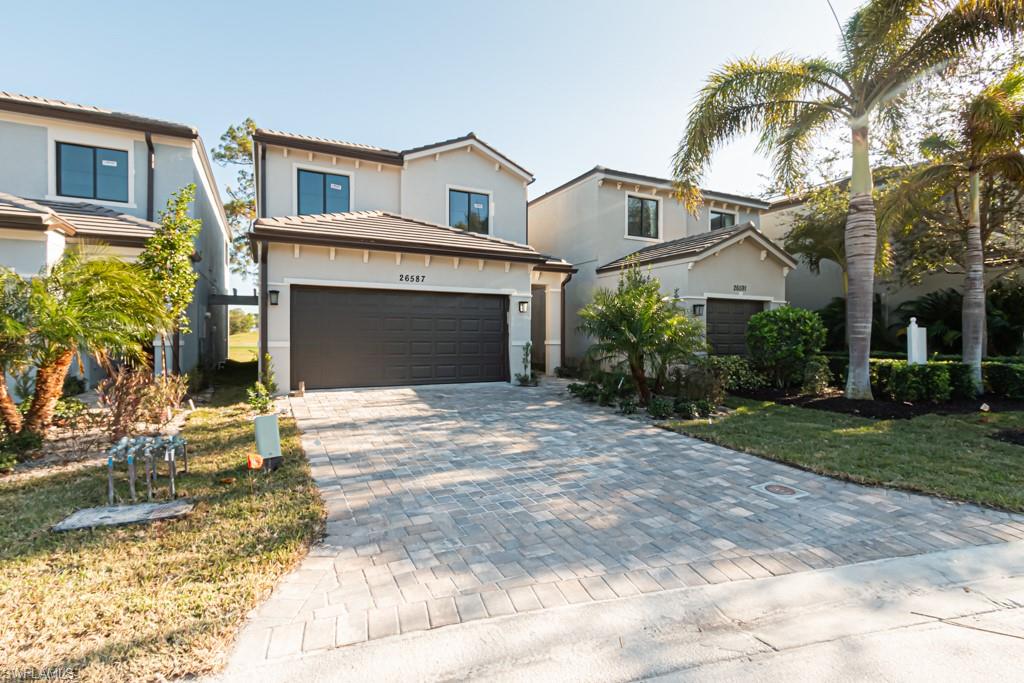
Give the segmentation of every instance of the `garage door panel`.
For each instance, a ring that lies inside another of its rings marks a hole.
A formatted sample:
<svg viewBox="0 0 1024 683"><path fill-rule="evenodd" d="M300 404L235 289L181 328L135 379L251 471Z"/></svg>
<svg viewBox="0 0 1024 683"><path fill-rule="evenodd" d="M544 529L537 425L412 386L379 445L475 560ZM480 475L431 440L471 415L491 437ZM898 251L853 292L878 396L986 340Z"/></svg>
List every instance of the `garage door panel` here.
<svg viewBox="0 0 1024 683"><path fill-rule="evenodd" d="M749 318L764 309L764 303L760 301L722 299L709 299L707 303L706 324L707 341L711 346L712 353L720 355L744 355L748 353L746 343L746 332Z"/></svg>
<svg viewBox="0 0 1024 683"><path fill-rule="evenodd" d="M508 374L504 299L500 296L297 286L291 290L291 378L294 389L303 380L307 388L326 388L407 384L506 380Z"/></svg>

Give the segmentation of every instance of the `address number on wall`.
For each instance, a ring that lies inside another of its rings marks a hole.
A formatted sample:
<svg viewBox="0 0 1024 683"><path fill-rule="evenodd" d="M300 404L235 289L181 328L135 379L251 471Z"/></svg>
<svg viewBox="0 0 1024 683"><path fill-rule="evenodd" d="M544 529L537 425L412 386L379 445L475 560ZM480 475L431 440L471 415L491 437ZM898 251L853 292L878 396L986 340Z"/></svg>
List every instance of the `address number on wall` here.
<svg viewBox="0 0 1024 683"><path fill-rule="evenodd" d="M399 282L420 283L425 282L426 278L426 275L418 274L399 274Z"/></svg>

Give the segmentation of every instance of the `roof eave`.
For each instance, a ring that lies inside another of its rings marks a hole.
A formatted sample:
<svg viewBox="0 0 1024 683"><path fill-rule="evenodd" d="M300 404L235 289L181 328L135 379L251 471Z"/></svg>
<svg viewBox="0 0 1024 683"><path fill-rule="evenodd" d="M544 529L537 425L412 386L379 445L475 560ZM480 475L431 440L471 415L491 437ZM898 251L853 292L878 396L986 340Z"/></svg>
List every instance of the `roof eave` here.
<svg viewBox="0 0 1024 683"><path fill-rule="evenodd" d="M0 110L30 115L57 118L78 122L163 135L191 139L198 138L198 131L192 127L167 123L143 121L123 117L115 113L82 110L36 102L24 102L0 99Z"/></svg>
<svg viewBox="0 0 1024 683"><path fill-rule="evenodd" d="M300 139L257 130L253 135L253 141L287 148L295 149L369 161L397 166L402 166L404 162L402 156L396 153L381 152L334 143Z"/></svg>

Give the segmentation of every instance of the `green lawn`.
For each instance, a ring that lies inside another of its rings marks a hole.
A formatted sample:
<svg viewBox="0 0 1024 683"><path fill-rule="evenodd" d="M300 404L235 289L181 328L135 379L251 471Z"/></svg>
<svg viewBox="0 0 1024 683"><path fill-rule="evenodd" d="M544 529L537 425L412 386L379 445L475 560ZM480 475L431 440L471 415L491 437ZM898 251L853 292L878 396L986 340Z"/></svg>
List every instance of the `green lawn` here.
<svg viewBox="0 0 1024 683"><path fill-rule="evenodd" d="M284 465L271 475L255 477L255 494L251 494L245 463L253 443L253 429L241 387L255 372L251 364L229 363L218 378L213 403L192 413L183 432L191 445L190 472L178 478L179 493L196 501L196 510L183 520L56 534L48 528L75 509L106 504L106 468L98 467L22 481L0 482L0 671L71 666L84 681L151 680L203 674L221 665L243 616L268 592L277 578L297 564L323 529L324 509L300 449L294 420L282 419Z"/></svg>
<svg viewBox="0 0 1024 683"><path fill-rule="evenodd" d="M247 362L255 360L258 354L257 348L258 342L258 333L255 331L250 331L229 336L229 342L228 359L239 362Z"/></svg>
<svg viewBox="0 0 1024 683"><path fill-rule="evenodd" d="M888 486L1024 512L1024 447L990 439L987 435L1006 427L1024 428L1024 412L959 415L927 415L908 420L873 420L819 410L777 405L769 402L730 398L727 403L734 411L708 425L707 420L671 423L670 428L715 443L824 474L862 483Z"/></svg>

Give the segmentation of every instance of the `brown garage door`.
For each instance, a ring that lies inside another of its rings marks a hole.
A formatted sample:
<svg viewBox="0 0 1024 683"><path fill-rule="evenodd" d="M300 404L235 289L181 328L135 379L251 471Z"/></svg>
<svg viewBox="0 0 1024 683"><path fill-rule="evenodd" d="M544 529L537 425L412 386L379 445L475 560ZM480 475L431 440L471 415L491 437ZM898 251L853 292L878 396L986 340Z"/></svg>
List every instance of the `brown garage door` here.
<svg viewBox="0 0 1024 683"><path fill-rule="evenodd" d="M293 389L303 380L307 388L329 388L496 381L508 380L506 313L506 297L486 295L316 287L291 287L291 380Z"/></svg>
<svg viewBox="0 0 1024 683"><path fill-rule="evenodd" d="M708 299L706 314L707 340L711 346L712 353L722 355L747 355L747 349L745 336L749 318L756 313L761 312L764 306L763 302L725 299Z"/></svg>

